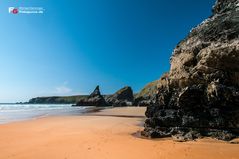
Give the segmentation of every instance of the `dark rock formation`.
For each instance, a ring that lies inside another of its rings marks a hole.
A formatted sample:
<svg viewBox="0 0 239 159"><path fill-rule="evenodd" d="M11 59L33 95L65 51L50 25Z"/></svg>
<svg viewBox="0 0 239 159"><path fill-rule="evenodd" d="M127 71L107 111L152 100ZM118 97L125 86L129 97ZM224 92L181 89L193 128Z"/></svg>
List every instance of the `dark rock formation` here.
<svg viewBox="0 0 239 159"><path fill-rule="evenodd" d="M181 41L176 47L171 58L171 66L168 78L166 84L159 86L155 103L147 108L146 114L147 118L145 122L145 129L141 134L150 137L165 137L172 136L174 140L179 141L191 140L203 136L208 136L223 140L230 140L239 135L239 0L218 0L213 9L213 15L191 31L187 38Z"/></svg>
<svg viewBox="0 0 239 159"><path fill-rule="evenodd" d="M107 106L107 104L104 98L101 94L100 91L99 87L98 85L92 93L91 93L89 97L82 99L77 102L76 106Z"/></svg>
<svg viewBox="0 0 239 159"><path fill-rule="evenodd" d="M149 83L136 95L134 105L137 106L149 106L156 102L155 99L156 101L156 95L158 91L158 88L162 85L166 85L167 81L166 79L168 78L168 73L165 73L160 79Z"/></svg>
<svg viewBox="0 0 239 159"><path fill-rule="evenodd" d="M117 106L132 106L134 99L133 91L132 91L131 87L127 86L119 90L115 93L113 95L109 96L106 99L106 103L107 101L108 105Z"/></svg>

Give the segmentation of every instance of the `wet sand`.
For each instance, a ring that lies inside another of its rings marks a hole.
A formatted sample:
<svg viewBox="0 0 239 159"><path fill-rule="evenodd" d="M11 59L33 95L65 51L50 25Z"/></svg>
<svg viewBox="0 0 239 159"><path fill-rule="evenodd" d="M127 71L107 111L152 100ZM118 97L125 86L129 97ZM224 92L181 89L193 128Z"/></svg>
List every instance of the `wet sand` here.
<svg viewBox="0 0 239 159"><path fill-rule="evenodd" d="M102 111L81 115L83 116L62 116L48 117L32 120L18 122L0 125L0 159L6 159L10 158L17 159L205 159L239 159L239 144L231 144L224 142L211 139L204 139L182 143L174 142L170 139L162 139L152 140L139 138L133 134L143 129L142 122L143 124L145 108L133 107L129 108L120 108L106 109Z"/></svg>

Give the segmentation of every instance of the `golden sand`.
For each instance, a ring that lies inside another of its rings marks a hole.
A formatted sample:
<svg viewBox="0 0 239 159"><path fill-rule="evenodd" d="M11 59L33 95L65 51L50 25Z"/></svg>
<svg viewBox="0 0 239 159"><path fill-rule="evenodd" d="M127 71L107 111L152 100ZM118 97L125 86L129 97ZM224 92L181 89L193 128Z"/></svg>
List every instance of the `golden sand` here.
<svg viewBox="0 0 239 159"><path fill-rule="evenodd" d="M224 142L211 139L202 139L197 141L193 141L181 143L175 142L169 139L152 140L144 139L131 135L143 129L142 124L145 108L131 107L133 108L120 108L106 109L101 112L80 116L67 116L49 117L33 120L32 120L0 125L0 159L78 159L239 159L239 144L231 144Z"/></svg>

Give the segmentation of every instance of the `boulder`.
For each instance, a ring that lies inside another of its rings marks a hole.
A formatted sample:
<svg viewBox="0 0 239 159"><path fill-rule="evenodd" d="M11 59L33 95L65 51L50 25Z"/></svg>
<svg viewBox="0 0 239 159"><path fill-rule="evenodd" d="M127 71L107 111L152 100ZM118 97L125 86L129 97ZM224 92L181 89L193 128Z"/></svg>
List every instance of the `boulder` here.
<svg viewBox="0 0 239 159"><path fill-rule="evenodd" d="M132 87L127 86L119 90L115 93L114 94L107 97L106 98L106 102L109 104L107 105L118 106L131 106L133 105L134 97L133 92L131 88Z"/></svg>
<svg viewBox="0 0 239 159"><path fill-rule="evenodd" d="M82 99L77 102L76 106L107 106L107 104L104 98L101 94L100 91L99 86L97 86L93 92L86 98Z"/></svg>
<svg viewBox="0 0 239 159"><path fill-rule="evenodd" d="M155 101L147 107L146 115L145 128L141 135L153 138L156 137L165 137L172 136L175 141L184 141L191 140L203 136L208 136L222 140L230 140L239 135L239 15L239 0L218 0L213 8L213 15L191 31L188 36L177 45L171 58L171 66L168 77L165 85L157 88L158 90L155 96Z"/></svg>

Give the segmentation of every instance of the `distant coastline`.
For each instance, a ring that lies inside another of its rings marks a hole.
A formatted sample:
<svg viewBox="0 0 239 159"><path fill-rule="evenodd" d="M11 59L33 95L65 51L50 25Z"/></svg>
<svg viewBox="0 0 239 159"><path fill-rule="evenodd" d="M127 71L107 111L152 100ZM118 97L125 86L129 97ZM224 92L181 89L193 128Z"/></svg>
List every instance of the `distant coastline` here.
<svg viewBox="0 0 239 159"><path fill-rule="evenodd" d="M86 98L89 96L87 95L76 95L74 96L53 96L39 97L33 98L28 101L29 102L23 103L26 104L73 104L77 102L77 101L81 99Z"/></svg>
<svg viewBox="0 0 239 159"><path fill-rule="evenodd" d="M102 94L103 98L107 100L112 104L118 100L118 103L115 103L115 105L119 105L123 101L131 96L133 96L133 98L132 105L137 106L149 106L153 101L155 97L159 83L163 82L163 79L159 79L151 82L145 85L139 92L135 93L133 91L129 86L124 87L112 94ZM82 95L62 96L47 96L31 98L29 101L25 102L18 102L13 104L75 104L80 101L89 98L90 94L88 95ZM167 76L167 74L164 74L164 76Z"/></svg>

